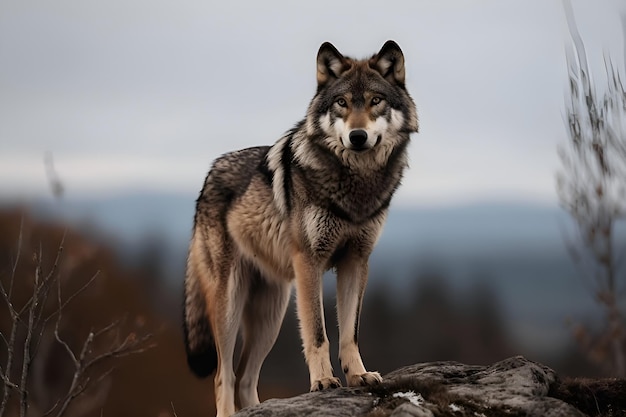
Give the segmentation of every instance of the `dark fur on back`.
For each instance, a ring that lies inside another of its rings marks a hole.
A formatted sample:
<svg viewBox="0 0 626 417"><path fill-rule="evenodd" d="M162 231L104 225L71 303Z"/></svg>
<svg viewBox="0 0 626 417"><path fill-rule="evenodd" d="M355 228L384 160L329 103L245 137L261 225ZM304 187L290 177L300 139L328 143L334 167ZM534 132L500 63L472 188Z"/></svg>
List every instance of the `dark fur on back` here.
<svg viewBox="0 0 626 417"><path fill-rule="evenodd" d="M216 222L223 223L225 220L224 216L232 202L240 195L244 193L251 179L259 170L263 171L264 158L270 146L262 146L250 148L228 153L215 160L211 169L205 180L205 184L196 202L196 212L194 220L194 232L198 224L212 225ZM203 378L211 375L218 365L218 357L202 290L194 287L201 285L196 281L187 281L193 287L184 289L184 300L186 300L183 317L185 347L189 366L196 376ZM210 263L213 257L207 256L206 261ZM193 304L193 309L186 307Z"/></svg>
<svg viewBox="0 0 626 417"><path fill-rule="evenodd" d="M227 153L215 160L206 178L204 186L196 202L196 213L195 224L199 221L198 217L207 214L206 210L223 214L232 201L237 197L245 192L253 176L259 172L270 146L257 146Z"/></svg>

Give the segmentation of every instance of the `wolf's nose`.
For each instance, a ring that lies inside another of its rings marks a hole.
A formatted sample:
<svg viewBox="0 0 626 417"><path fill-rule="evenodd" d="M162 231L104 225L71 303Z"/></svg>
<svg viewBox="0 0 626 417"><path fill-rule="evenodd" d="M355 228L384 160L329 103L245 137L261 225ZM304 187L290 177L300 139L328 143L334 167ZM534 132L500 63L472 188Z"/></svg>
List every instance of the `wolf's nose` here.
<svg viewBox="0 0 626 417"><path fill-rule="evenodd" d="M349 134L349 139L352 144L356 147L362 147L365 143L367 140L367 133L365 130L359 129L355 129L357 130L352 130Z"/></svg>

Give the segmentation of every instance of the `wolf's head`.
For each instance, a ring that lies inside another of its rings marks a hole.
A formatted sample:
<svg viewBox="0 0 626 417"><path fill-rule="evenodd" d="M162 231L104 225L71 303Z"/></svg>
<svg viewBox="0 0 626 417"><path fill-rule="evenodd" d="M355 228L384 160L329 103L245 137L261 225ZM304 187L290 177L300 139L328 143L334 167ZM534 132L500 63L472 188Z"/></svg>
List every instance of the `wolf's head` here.
<svg viewBox="0 0 626 417"><path fill-rule="evenodd" d="M404 56L398 45L393 41L387 41L377 54L368 59L356 60L344 56L330 43L321 44L317 57L317 92L311 103L306 119L307 134L315 141L320 141L347 165L367 167L374 165L384 165L391 152L398 146L404 146L409 139L409 134L418 130L418 121L415 105L405 88L405 73Z"/></svg>

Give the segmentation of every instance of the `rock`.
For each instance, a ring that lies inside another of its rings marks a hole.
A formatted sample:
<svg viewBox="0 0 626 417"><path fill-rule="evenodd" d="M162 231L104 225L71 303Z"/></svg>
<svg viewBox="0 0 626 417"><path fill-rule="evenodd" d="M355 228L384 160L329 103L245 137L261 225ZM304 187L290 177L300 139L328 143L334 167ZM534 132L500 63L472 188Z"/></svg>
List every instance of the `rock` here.
<svg viewBox="0 0 626 417"><path fill-rule="evenodd" d="M428 409L421 406L417 406L409 403L405 403L395 408L389 417L434 417L433 413Z"/></svg>
<svg viewBox="0 0 626 417"><path fill-rule="evenodd" d="M441 362L415 365L402 368L385 376L385 384L390 387L412 386L416 389L422 389L426 402L425 406L433 411L435 416L444 415L472 416L505 414L512 415L557 417L558 416L585 416L579 410L567 403L549 396L550 388L557 380L556 372L547 367L518 356L497 363L491 366L472 366L451 362ZM447 412L439 412L447 406Z"/></svg>
<svg viewBox="0 0 626 417"><path fill-rule="evenodd" d="M303 416L320 417L336 416L340 417L365 416L371 411L372 405L376 398L370 393L364 390L344 388L337 388L305 394L290 398L280 399L270 399L256 406L246 408L235 414L235 416L262 417L266 416L299 417Z"/></svg>
<svg viewBox="0 0 626 417"><path fill-rule="evenodd" d="M268 400L261 404L237 412L236 417L297 416L429 417L454 416L487 417L505 415L512 416L573 417L586 415L568 403L550 396L551 389L558 381L554 371L547 367L518 356L497 363L491 366L474 366L451 362L438 362L419 364L405 367L385 375L383 383L372 387L354 388L340 388L305 394L291 398Z"/></svg>

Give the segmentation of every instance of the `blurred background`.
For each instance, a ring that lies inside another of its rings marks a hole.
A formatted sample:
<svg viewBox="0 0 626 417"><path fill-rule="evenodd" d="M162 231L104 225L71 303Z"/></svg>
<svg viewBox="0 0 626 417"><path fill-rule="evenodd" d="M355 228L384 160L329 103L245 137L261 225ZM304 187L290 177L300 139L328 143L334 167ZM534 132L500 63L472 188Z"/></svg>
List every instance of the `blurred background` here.
<svg viewBox="0 0 626 417"><path fill-rule="evenodd" d="M411 166L392 205L387 226L373 255L361 326L361 352L368 367L384 373L415 362L453 360L484 365L518 353L542 362L566 376L614 376L609 353L589 347L594 334L604 332L608 318L593 281L571 254L580 229L560 203L556 177L563 168L558 149L567 145L570 84L566 51L571 39L563 4L557 1L339 2L224 2L117 0L97 3L59 0L54 2L3 2L0 9L0 279L18 307L27 303L37 271L50 271L69 295L97 276L67 307L61 321L55 313L56 289L46 302L53 318L45 324L27 382L32 416L55 407L71 386L73 371L62 344L54 338L54 322L62 322L61 335L76 352L91 331L123 318L122 334L152 334L150 349L120 359L67 410L70 415L206 415L213 406L212 380L196 380L187 369L182 341L181 312L185 256L192 225L195 199L213 159L231 150L273 142L303 117L315 90L315 57L320 43L330 41L346 56L364 57L377 52L387 39L395 39L405 52L408 88L418 107L420 130L409 147ZM601 95L607 82L607 56L624 78L623 1L571 2L586 50L586 60ZM261 399L299 394L309 389L293 305L288 312L278 342L263 367L260 386ZM0 321L4 344L0 345L1 372L19 380L24 353L21 347L10 355L11 315L3 302ZM623 217L612 222L618 304L624 314L626 232ZM337 356L333 277L326 278L326 318L333 356ZM15 343L27 340L24 321L18 321ZM15 412L20 391L14 391L5 410Z"/></svg>

